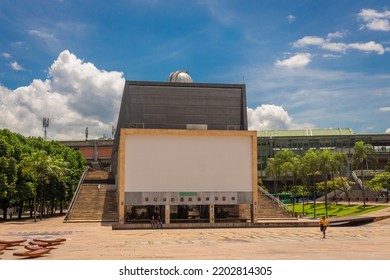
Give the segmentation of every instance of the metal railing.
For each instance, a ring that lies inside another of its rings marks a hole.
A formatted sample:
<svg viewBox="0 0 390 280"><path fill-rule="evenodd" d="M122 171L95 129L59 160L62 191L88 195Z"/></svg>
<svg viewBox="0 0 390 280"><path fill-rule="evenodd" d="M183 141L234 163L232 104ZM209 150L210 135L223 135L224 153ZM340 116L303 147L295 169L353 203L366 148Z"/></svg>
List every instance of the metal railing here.
<svg viewBox="0 0 390 280"><path fill-rule="evenodd" d="M362 190L363 188L362 180L359 178L357 176L355 172L356 171L352 171L352 177Z"/></svg>
<svg viewBox="0 0 390 280"><path fill-rule="evenodd" d="M91 167L87 166L86 167L78 183L78 185L76 189L70 204L69 206L64 220L68 220L74 204L79 194L80 189L82 184L83 184L85 178L90 168Z"/></svg>
<svg viewBox="0 0 390 280"><path fill-rule="evenodd" d="M271 194L265 188L261 186L258 186L258 190L264 195L266 196L279 206L282 210L289 214L292 212L289 210L287 205L282 202L278 199L276 198Z"/></svg>

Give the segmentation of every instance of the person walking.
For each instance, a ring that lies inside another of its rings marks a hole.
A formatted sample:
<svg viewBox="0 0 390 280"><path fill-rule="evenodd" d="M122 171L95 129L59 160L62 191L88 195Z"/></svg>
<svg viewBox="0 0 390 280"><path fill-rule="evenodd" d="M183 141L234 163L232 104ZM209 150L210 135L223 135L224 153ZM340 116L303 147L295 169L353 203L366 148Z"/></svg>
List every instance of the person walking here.
<svg viewBox="0 0 390 280"><path fill-rule="evenodd" d="M157 207L154 210L154 211L152 219L152 228L158 228L158 227L162 228L162 224L159 210Z"/></svg>
<svg viewBox="0 0 390 280"><path fill-rule="evenodd" d="M327 227L329 227L329 221L325 218L327 217L323 216L320 221L320 229L323 234L323 238L325 238L326 232Z"/></svg>

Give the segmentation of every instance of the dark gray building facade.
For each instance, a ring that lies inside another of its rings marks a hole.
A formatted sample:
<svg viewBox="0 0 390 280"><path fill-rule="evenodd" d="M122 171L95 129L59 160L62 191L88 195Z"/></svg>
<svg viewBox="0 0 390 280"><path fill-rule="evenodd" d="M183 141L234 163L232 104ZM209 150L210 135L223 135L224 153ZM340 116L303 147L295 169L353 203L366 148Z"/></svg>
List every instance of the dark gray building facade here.
<svg viewBox="0 0 390 280"><path fill-rule="evenodd" d="M248 130L247 117L246 92L244 84L218 84L202 83L180 82L158 82L126 81L123 93L114 142L112 162L114 175L116 171L117 154L121 128L158 129L194 129L217 130Z"/></svg>

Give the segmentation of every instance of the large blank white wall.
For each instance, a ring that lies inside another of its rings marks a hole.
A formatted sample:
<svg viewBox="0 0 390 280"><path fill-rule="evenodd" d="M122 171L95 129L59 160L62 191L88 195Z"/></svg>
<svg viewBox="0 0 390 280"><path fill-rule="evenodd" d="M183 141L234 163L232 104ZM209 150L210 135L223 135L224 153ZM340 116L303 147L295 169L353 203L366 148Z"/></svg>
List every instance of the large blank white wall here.
<svg viewBox="0 0 390 280"><path fill-rule="evenodd" d="M125 192L191 192L230 191L241 192L252 191L252 138L248 136L222 136L188 135L136 135L126 135L125 144Z"/></svg>

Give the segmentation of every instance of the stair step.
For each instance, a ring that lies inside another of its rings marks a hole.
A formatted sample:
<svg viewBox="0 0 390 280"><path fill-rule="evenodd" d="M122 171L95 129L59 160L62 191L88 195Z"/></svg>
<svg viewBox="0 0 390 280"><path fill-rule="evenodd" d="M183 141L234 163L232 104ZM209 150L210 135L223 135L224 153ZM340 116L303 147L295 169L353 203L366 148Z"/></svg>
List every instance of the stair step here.
<svg viewBox="0 0 390 280"><path fill-rule="evenodd" d="M118 212L117 193L115 185L108 183L114 177L107 172L103 171L89 171L84 182L81 186L77 197L73 205L72 209L69 210L69 214L67 218L67 222L74 221L79 221L83 220L88 221L118 221ZM91 181L95 181L92 184Z"/></svg>

